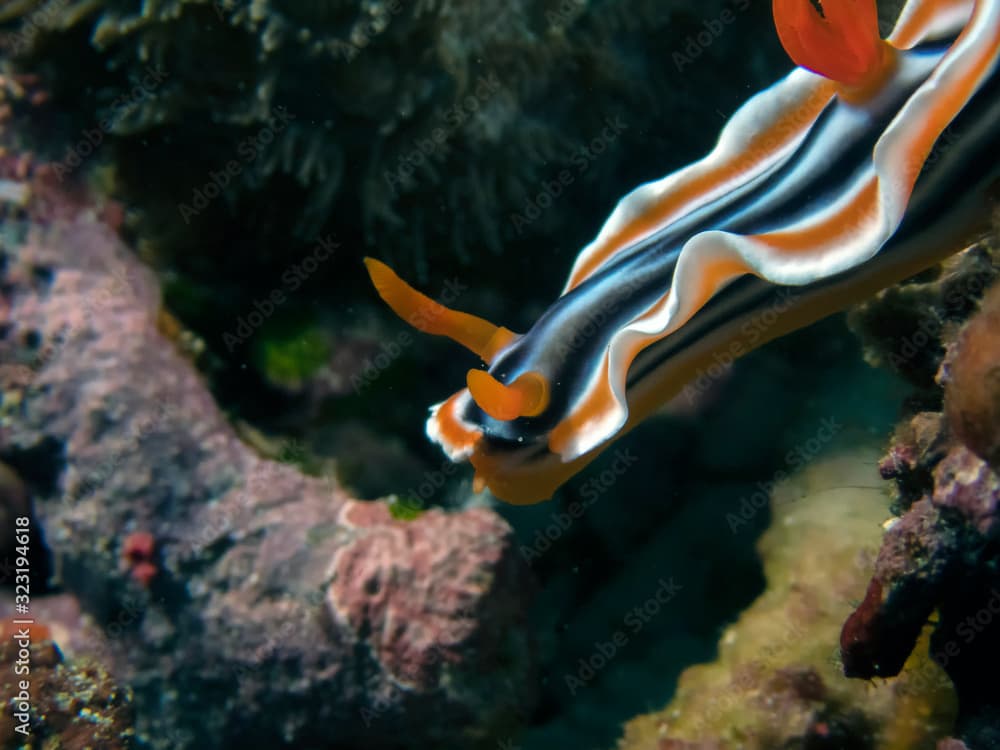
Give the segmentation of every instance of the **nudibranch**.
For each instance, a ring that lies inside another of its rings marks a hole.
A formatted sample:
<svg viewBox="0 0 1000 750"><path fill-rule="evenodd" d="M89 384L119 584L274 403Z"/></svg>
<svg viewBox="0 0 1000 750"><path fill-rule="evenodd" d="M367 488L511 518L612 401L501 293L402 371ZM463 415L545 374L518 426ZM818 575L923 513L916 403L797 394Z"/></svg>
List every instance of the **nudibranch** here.
<svg viewBox="0 0 1000 750"><path fill-rule="evenodd" d="M475 316L450 310L411 288L383 263L370 258L365 261L376 290L395 312L422 331L450 337L478 355L488 367L469 370L466 387L432 409L426 432L455 461L467 459L474 465L477 492L485 486L506 502L527 503L543 500L622 435L669 400L722 350L736 355L827 315L923 269L966 246L987 219L1000 170L1000 102L997 71L1000 54L1000 0L908 0L888 38L879 37L875 0L772 0L775 25L784 48L798 68L745 103L726 125L708 156L660 180L641 185L621 200L591 243L578 255L562 294L527 333L519 335Z"/></svg>

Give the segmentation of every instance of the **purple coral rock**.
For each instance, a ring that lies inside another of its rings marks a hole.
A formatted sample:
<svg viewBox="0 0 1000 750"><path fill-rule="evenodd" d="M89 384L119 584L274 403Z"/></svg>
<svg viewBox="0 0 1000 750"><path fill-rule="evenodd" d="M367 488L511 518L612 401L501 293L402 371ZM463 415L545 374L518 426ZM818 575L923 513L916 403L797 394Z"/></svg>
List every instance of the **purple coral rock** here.
<svg viewBox="0 0 1000 750"><path fill-rule="evenodd" d="M532 659L523 620L530 586L507 524L491 511L429 512L411 521L395 521L381 504L356 502L333 482L305 476L292 466L261 459L238 440L193 367L158 330L158 284L91 209L64 202L50 189L44 216L28 207L22 246L0 266L0 358L18 366L1 372L0 458L27 480L59 581L101 625L108 639L101 655L135 690L138 724L155 748L398 747L409 742L448 749L484 746L512 725L533 699ZM124 539L138 530L155 538L158 572L145 589L122 563Z"/></svg>
<svg viewBox="0 0 1000 750"><path fill-rule="evenodd" d="M898 674L910 653L934 607L948 564L948 551L935 534L936 515L927 501L919 501L886 534L876 562L876 569L863 601L846 621L841 634L841 653L846 676L866 678L892 676Z"/></svg>
<svg viewBox="0 0 1000 750"><path fill-rule="evenodd" d="M996 537L1000 522L1000 476L983 460L963 445L956 445L935 468L935 489L932 501L938 508L947 508L960 513L965 522L985 538Z"/></svg>
<svg viewBox="0 0 1000 750"><path fill-rule="evenodd" d="M950 394L951 421L939 412L919 412L897 430L896 443L879 466L883 477L896 480L902 514L886 532L866 598L847 620L841 633L841 647L846 675L862 678L898 674L932 612L939 611L938 621L931 636L931 654L953 681L960 701L953 743L956 747L1000 748L1000 686L992 677L1000 667L1000 560L997 542L1000 529L1000 477L987 461L995 458L987 446L996 429L991 412L983 404L995 398L989 382L976 383L973 395L956 388L960 381L949 375L947 361L942 369ZM971 321L957 342L946 342L950 360L964 363L980 374L994 362L976 342L984 336L995 340L995 323L1000 297L993 291L993 302ZM955 430L957 417L964 428L971 424L975 429Z"/></svg>

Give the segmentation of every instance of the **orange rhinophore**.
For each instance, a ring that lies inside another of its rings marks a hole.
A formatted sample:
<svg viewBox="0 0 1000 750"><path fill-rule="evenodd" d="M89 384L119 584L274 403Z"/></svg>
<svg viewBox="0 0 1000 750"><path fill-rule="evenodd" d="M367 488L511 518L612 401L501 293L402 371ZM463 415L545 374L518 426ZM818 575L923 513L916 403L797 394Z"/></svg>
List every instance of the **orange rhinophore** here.
<svg viewBox="0 0 1000 750"><path fill-rule="evenodd" d="M382 299L402 318L419 330L429 334L446 336L467 348L488 364L493 362L499 352L505 349L519 337L505 327L495 325L479 317L450 309L412 288L385 264L372 258L365 258L364 262L374 285ZM467 383L474 401L485 413L498 420L508 421L523 417L538 416L548 404L548 383L542 375L532 372L524 373L508 384L504 384L484 370L470 369L467 375Z"/></svg>
<svg viewBox="0 0 1000 750"><path fill-rule="evenodd" d="M498 351L508 345L517 335L502 326L497 326L479 317L449 309L412 288L384 263L372 258L364 258L365 264L373 284L381 297L397 315L419 330L429 334L446 336L470 350L487 363L491 362Z"/></svg>
<svg viewBox="0 0 1000 750"><path fill-rule="evenodd" d="M486 371L473 369L467 373L467 385L475 403L495 420L508 421L521 417L535 417L543 412L548 403L548 384L544 377L534 372L525 373L506 386Z"/></svg>

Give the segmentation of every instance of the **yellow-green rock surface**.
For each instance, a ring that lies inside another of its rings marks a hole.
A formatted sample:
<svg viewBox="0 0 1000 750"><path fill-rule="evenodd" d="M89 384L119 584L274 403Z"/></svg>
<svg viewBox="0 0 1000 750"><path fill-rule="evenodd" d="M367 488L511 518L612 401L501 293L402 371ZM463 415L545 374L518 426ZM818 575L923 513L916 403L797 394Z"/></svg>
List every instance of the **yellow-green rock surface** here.
<svg viewBox="0 0 1000 750"><path fill-rule="evenodd" d="M845 679L840 671L838 642L842 624L864 593L885 520L889 518L888 497L876 472L877 446L847 449L814 464L776 487L771 499L773 520L758 545L765 569L768 589L721 636L717 662L693 666L683 673L672 702L662 711L638 717L627 724L618 750L747 749L846 747L909 750L934 747L937 740L948 735L955 713L955 696L942 670L928 658L926 644L921 642L898 679L874 682Z"/></svg>

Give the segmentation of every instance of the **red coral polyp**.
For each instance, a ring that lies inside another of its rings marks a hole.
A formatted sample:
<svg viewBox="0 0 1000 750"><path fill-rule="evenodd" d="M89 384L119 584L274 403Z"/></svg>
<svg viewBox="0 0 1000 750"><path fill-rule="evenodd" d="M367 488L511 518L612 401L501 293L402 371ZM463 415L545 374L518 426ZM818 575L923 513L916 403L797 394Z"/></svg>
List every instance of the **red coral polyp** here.
<svg viewBox="0 0 1000 750"><path fill-rule="evenodd" d="M145 587L149 586L158 573L158 568L155 562L156 545L154 536L148 532L134 532L127 536L122 547L122 558L130 570L130 574L133 579Z"/></svg>

